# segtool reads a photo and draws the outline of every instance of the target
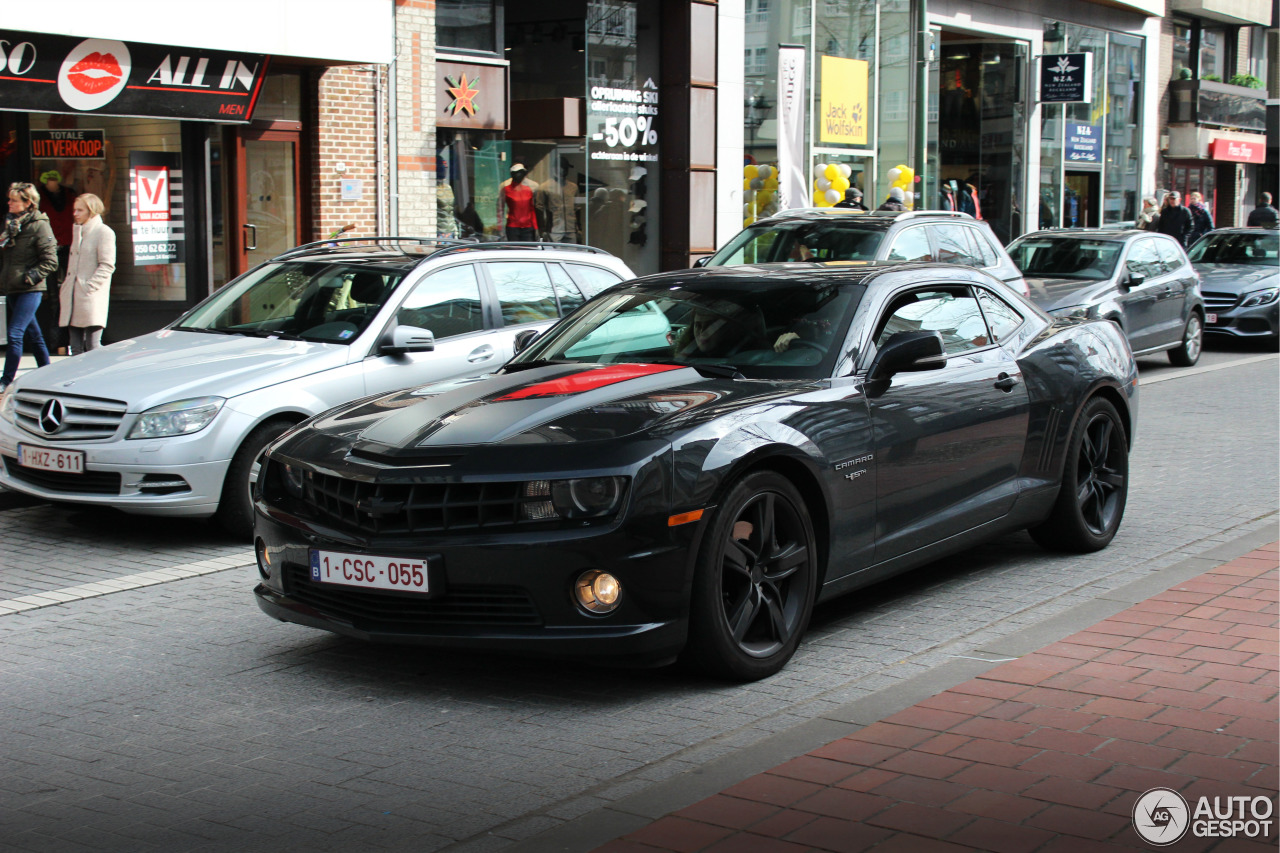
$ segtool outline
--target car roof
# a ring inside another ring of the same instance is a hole
[[[504,241],[483,242],[463,241],[419,237],[387,236],[316,241],[290,249],[272,258],[271,262],[327,259],[354,263],[375,262],[380,266],[401,265],[407,269],[436,258],[478,252],[544,252],[601,256],[614,261],[614,256],[602,249],[578,244]]]
[[[668,287],[694,285],[701,287],[741,287],[745,285],[763,287],[806,285],[816,289],[845,285],[869,286],[882,281],[892,286],[904,281],[915,281],[931,271],[951,281],[989,284],[997,280],[988,274],[969,266],[929,262],[876,261],[835,261],[831,262],[795,262],[692,268],[658,273],[634,279],[622,286]]]
[[[1146,235],[1151,236],[1161,236],[1156,233],[1141,229],[1129,228],[1110,229],[1106,228],[1052,229],[1031,232],[1017,239],[1022,240],[1028,239],[1061,238],[1085,239],[1115,242],[1123,242],[1134,237]]]
[[[750,227],[774,225],[798,222],[822,222],[845,221],[862,229],[872,229],[886,230],[897,222],[916,220],[924,221],[935,220],[976,221],[969,214],[956,211],[923,210],[919,211],[861,211],[849,208],[834,208],[798,208],[785,210],[766,218],[758,220]]]

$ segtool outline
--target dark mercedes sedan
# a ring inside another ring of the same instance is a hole
[[[813,605],[1008,532],[1026,528],[1046,547],[1075,551],[1099,550],[1114,538],[1124,513],[1139,386],[1131,351],[1115,323],[1052,319],[983,271],[948,264],[870,264],[712,267],[659,274],[612,286],[548,331],[495,374],[367,398],[320,415],[273,443],[265,459],[256,505],[257,601],[274,618],[368,640],[591,658],[606,664],[663,664],[682,655],[715,676],[741,680],[765,678],[786,665],[804,634]]]
[[[1200,278],[1180,244],[1169,236],[1140,230],[1074,229],[1035,232],[1016,239],[1007,250],[1026,278],[1032,301],[1053,316],[1111,320],[1123,329],[1136,356],[1165,352],[1172,365],[1193,366],[1200,358],[1206,314],[1200,291]]]
[[[1201,277],[1206,313],[1206,334],[1268,340],[1274,345],[1280,341],[1280,232],[1255,227],[1220,229],[1205,234],[1189,251],[1189,257]]]

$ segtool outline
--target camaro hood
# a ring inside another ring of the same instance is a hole
[[[731,398],[756,400],[763,393],[781,391],[776,383],[707,378],[694,369],[671,365],[639,364],[559,364],[430,385],[356,403],[320,417],[311,427],[332,437],[342,436],[362,452],[383,456],[429,455],[440,447],[494,444],[539,446],[619,438],[689,414],[696,409]]]
[[[218,396],[228,398],[345,364],[349,350],[344,346],[303,341],[255,338],[242,336],[162,330],[58,361],[22,377],[21,387],[126,401],[129,411],[136,412],[169,402],[204,396]]]
[[[1202,278],[1202,290],[1233,293],[1239,295],[1265,287],[1280,284],[1280,275],[1275,267],[1269,267],[1233,264],[1205,263],[1195,263],[1194,267]]]
[[[1030,290],[1030,299],[1040,308],[1046,311],[1083,305],[1093,304],[1102,300],[1106,295],[1115,292],[1115,286],[1110,280],[1098,281],[1087,281],[1079,279],[1055,278],[1037,278],[1027,277],[1026,281]]]

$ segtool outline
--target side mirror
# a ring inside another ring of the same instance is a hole
[[[398,325],[391,330],[389,334],[384,336],[379,346],[379,353],[384,354],[401,354],[413,352],[426,352],[434,350],[434,337],[431,331],[414,326]]]
[[[698,268],[707,266],[710,260],[711,260],[711,256],[704,256],[697,259],[693,264],[693,268]]]
[[[527,329],[520,332],[515,336],[514,343],[514,354],[518,354],[528,348],[528,347],[538,335],[538,330]]]
[[[868,380],[873,382],[887,380],[897,373],[940,369],[946,365],[947,359],[941,334],[936,331],[906,331],[893,334],[878,351],[870,367]]]
[[[1146,281],[1146,276],[1140,273],[1129,271],[1126,276],[1121,278],[1121,286],[1125,291],[1142,284]]]

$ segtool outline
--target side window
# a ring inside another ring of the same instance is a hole
[[[475,269],[471,264],[450,267],[430,274],[411,291],[398,308],[396,316],[397,323],[427,329],[438,339],[480,330],[484,328],[482,305]]]
[[[1023,317],[1006,303],[993,294],[983,289],[977,289],[978,299],[992,333],[993,341],[997,343],[1004,340],[1023,323]]]
[[[554,290],[545,266],[539,262],[493,262],[486,265],[486,269],[493,283],[498,300],[504,327],[554,319],[558,317]]]
[[[999,253],[992,244],[992,238],[989,233],[980,228],[965,226],[964,228],[974,246],[977,264],[984,268],[994,267],[1000,263]]]
[[[941,332],[947,355],[954,355],[989,345],[991,339],[978,302],[967,287],[925,289],[901,295],[890,302],[878,326],[875,344],[879,348],[894,334],[905,331],[923,330]]]
[[[581,285],[583,293],[589,298],[622,280],[619,276],[609,270],[583,264],[568,264],[570,271]]]
[[[974,256],[973,247],[968,238],[968,227],[952,224],[940,224],[934,228],[934,235],[938,245],[938,261],[943,262],[975,266],[979,266],[979,259]]]
[[[1171,240],[1156,240],[1157,250],[1163,262],[1165,270],[1172,273],[1180,271],[1186,262],[1185,253]]]
[[[899,261],[924,260],[932,260],[932,251],[929,244],[928,235],[923,227],[913,227],[900,232],[894,240],[885,259]]]
[[[553,282],[554,288],[559,301],[561,316],[567,315],[578,308],[585,301],[577,286],[566,272],[559,264],[551,263],[546,266]]]
[[[1161,275],[1165,270],[1155,245],[1157,241],[1153,239],[1142,239],[1135,242],[1131,247],[1126,262],[1126,269],[1132,274],[1140,275],[1149,278]]]

